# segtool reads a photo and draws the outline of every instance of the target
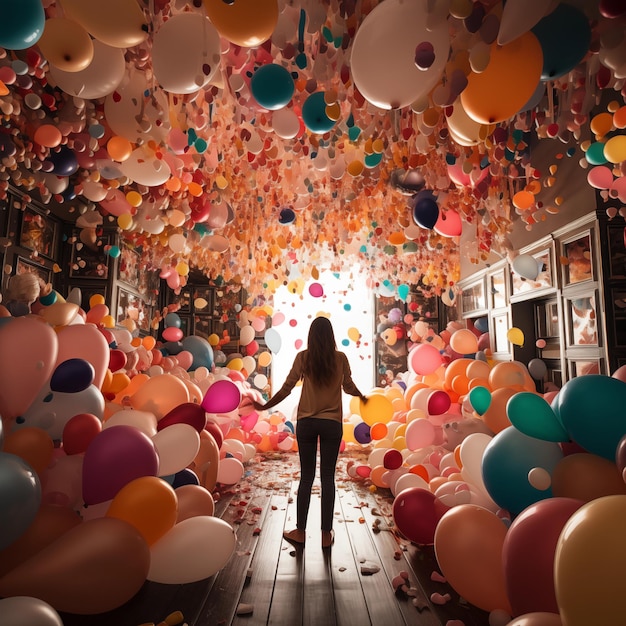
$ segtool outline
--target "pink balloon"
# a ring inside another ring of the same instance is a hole
[[[613,175],[611,169],[605,166],[596,166],[590,170],[587,176],[588,183],[593,187],[599,189],[608,189],[612,187],[613,183]]]
[[[462,235],[462,222],[459,213],[454,210],[450,209],[445,211],[440,211],[438,219],[433,228],[440,235],[448,237],[454,237]]]
[[[507,592],[514,615],[535,612],[559,613],[559,609],[555,594],[554,579],[554,559],[560,533],[568,520],[585,502],[570,498],[553,497],[539,501],[522,511],[514,520],[507,533],[503,544],[502,555]]]
[[[192,353],[187,350],[183,350],[176,355],[178,362],[179,366],[185,370],[187,370],[192,366],[193,362],[193,357]]]
[[[227,379],[215,381],[207,390],[203,399],[202,406],[207,413],[228,413],[236,409],[239,405],[241,401],[241,393],[239,388],[235,383]]]
[[[162,332],[162,336],[165,341],[170,342],[176,342],[181,340],[184,335],[183,331],[179,328],[172,326],[165,328]]]
[[[309,287],[309,291],[310,295],[317,298],[323,296],[324,292],[323,287],[320,283],[312,283]]]
[[[56,363],[58,351],[58,342],[57,335],[51,326],[35,316],[25,316],[12,319],[0,325],[0,345],[2,349],[0,355],[0,414],[4,420],[13,420],[27,410],[35,399],[42,386],[50,378]]]
[[[83,498],[86,504],[96,504],[113,499],[120,489],[134,479],[145,476],[156,476],[159,468],[159,458],[151,438],[133,426],[119,425],[105,429],[95,437],[86,450],[83,465]]]
[[[94,370],[93,384],[99,389],[102,387],[109,364],[110,356],[110,349],[105,336],[94,324],[88,324],[70,325],[62,327],[57,334],[58,338],[58,353],[55,366],[72,358],[78,358],[83,359],[91,364]]]
[[[437,370],[443,364],[443,357],[437,348],[428,343],[422,343],[416,345],[409,353],[409,364],[415,373],[421,375],[427,375]]]
[[[418,418],[411,421],[407,426],[405,433],[405,437],[407,448],[412,451],[424,448],[430,445],[435,441],[436,433],[436,427],[427,419]]]

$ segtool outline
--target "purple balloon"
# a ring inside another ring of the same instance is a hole
[[[201,404],[202,408],[208,413],[228,413],[238,408],[241,401],[241,392],[235,383],[228,379],[215,381],[207,390]]]
[[[158,454],[151,438],[137,428],[127,425],[119,425],[103,429],[88,446],[84,456],[82,493],[84,501],[87,505],[100,503],[114,498],[121,488],[136,478],[147,476],[157,476],[159,464]]]

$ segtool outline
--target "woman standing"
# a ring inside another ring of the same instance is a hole
[[[335,469],[343,433],[342,390],[367,402],[367,398],[362,394],[353,382],[349,363],[345,354],[337,350],[333,328],[329,320],[324,317],[317,317],[312,323],[309,330],[307,348],[296,355],[290,372],[280,390],[265,404],[254,402],[254,407],[258,410],[270,409],[278,404],[288,396],[298,381],[302,380],[302,392],[297,409],[296,436],[300,461],[300,480],[297,497],[297,518],[296,529],[283,533],[284,538],[291,543],[304,545],[306,536],[306,527],[312,488],[315,477],[318,440],[320,453],[322,547],[329,548],[334,541],[333,522],[335,491]]]

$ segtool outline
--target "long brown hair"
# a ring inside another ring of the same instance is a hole
[[[307,350],[306,357],[304,364],[304,375],[318,385],[326,385],[332,380],[336,373],[336,362],[335,358],[336,348],[336,343],[333,328],[328,318],[321,316],[314,319],[309,329]]]

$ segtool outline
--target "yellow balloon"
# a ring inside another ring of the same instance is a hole
[[[111,315],[107,315],[102,318],[101,322],[104,327],[104,328],[111,329],[115,327],[115,320]]]
[[[607,141],[604,147],[604,156],[610,163],[617,164],[626,161],[626,135],[616,135]]]
[[[213,347],[217,346],[218,345],[220,340],[219,336],[215,333],[209,335],[208,340],[209,344]]]
[[[507,338],[509,342],[520,347],[524,345],[524,334],[520,329],[516,327],[511,327],[507,332]]]
[[[241,371],[243,367],[243,360],[240,358],[236,357],[227,363],[227,368],[233,370],[237,371]]]
[[[133,223],[133,217],[128,213],[118,216],[117,220],[119,227],[123,230],[128,230],[132,227]]]
[[[359,341],[361,335],[357,328],[353,327],[349,328],[347,332],[348,338],[355,342]]]
[[[222,37],[242,47],[256,47],[271,37],[277,24],[279,12],[277,0],[237,0],[237,2],[226,2],[210,0],[203,0],[207,16],[218,31]]]
[[[360,413],[364,422],[370,426],[378,422],[386,424],[392,419],[394,411],[392,404],[389,399],[382,395],[378,394],[370,395],[366,403],[360,402]]]
[[[258,355],[257,362],[259,367],[265,367],[269,366],[272,360],[272,356],[270,352],[264,351],[266,352],[263,352]]]

